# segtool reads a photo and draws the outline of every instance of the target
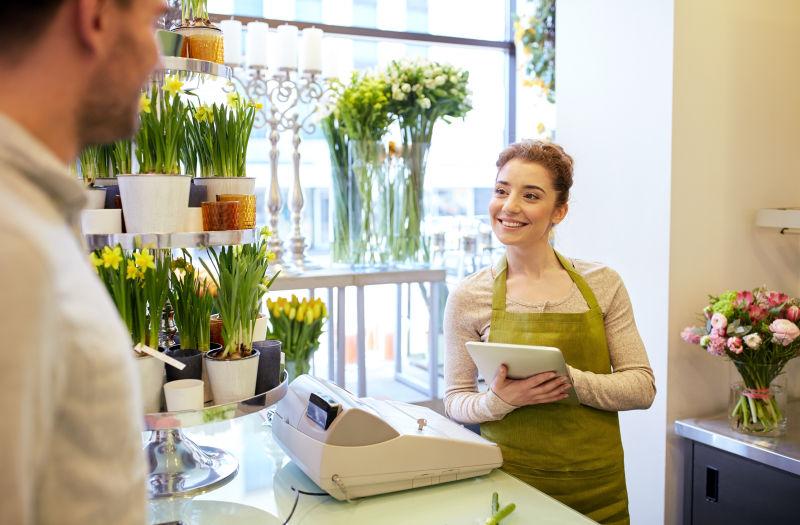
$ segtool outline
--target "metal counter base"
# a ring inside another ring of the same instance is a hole
[[[320,492],[319,488],[292,463],[273,439],[270,428],[266,426],[261,412],[229,421],[207,425],[186,431],[198,445],[223,447],[239,460],[239,472],[229,483],[194,498],[162,498],[150,501],[149,523],[154,524],[180,519],[185,525],[220,523],[227,525],[282,524],[291,511],[296,495],[292,488],[310,492]],[[328,496],[300,496],[289,525],[302,524],[350,525],[355,524],[474,525],[483,523],[487,517],[492,494],[497,491],[503,504],[515,502],[517,509],[509,518],[503,520],[503,525],[517,525],[533,523],[540,525],[582,525],[595,523],[589,519],[509,475],[495,470],[490,475],[411,490],[365,498],[351,502],[340,502]]]

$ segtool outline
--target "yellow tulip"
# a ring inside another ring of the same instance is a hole
[[[289,312],[288,316],[291,321],[295,320],[297,312],[296,308],[294,308],[292,307]]]
[[[279,318],[281,316],[282,310],[281,308],[276,305],[271,309],[272,313],[275,318]]]
[[[307,305],[303,302],[299,307],[297,311],[297,318],[302,321],[305,317],[305,314],[307,310]]]
[[[322,304],[318,303],[314,305],[313,310],[313,315],[315,319],[320,319],[322,314]]]
[[[315,320],[314,316],[314,312],[310,309],[306,312],[305,321],[306,325],[311,325]]]
[[[286,302],[283,306],[284,313],[288,316],[289,316],[290,312],[292,309],[292,307],[290,303]]]

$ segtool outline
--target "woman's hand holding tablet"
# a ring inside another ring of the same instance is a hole
[[[556,402],[568,398],[572,386],[568,377],[551,372],[545,372],[533,375],[525,379],[508,379],[507,374],[507,367],[504,363],[499,368],[491,384],[492,391],[505,402],[517,406],[523,406]]]
[[[482,377],[491,384],[492,391],[505,402],[517,406],[522,406],[563,401],[575,404],[577,400],[567,373],[566,363],[560,350],[553,347],[509,344],[489,342],[467,342],[466,346]]]

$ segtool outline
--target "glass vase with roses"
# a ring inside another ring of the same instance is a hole
[[[711,296],[709,304],[703,310],[705,326],[685,328],[680,336],[687,342],[699,345],[712,355],[730,358],[742,379],[731,386],[729,422],[732,429],[745,433],[766,436],[781,436],[786,430],[785,404],[786,400],[786,390],[784,368],[789,361],[797,356],[800,349],[800,301],[780,292],[759,288],[754,290],[730,291],[717,296]]]

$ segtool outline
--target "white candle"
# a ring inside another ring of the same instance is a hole
[[[297,63],[298,48],[297,44],[298,27],[285,24],[277,27],[277,33],[278,37],[277,42],[277,67],[282,68],[297,69]]]
[[[247,64],[253,67],[266,67],[268,62],[267,46],[268,24],[261,22],[251,22],[247,24],[247,47],[246,51],[247,55]]]
[[[302,44],[301,67],[302,71],[316,71],[318,72],[322,70],[322,48],[323,30],[316,28],[307,28],[302,31]]]
[[[218,23],[223,33],[224,45],[224,61],[226,64],[239,65],[241,61],[242,29],[242,22],[235,20],[223,20]]]

